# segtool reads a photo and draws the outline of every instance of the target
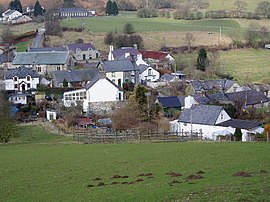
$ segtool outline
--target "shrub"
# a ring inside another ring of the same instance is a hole
[[[234,135],[235,140],[237,141],[241,141],[242,139],[242,133],[240,128],[236,128]]]

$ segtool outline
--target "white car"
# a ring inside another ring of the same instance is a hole
[[[266,44],[265,47],[266,49],[270,49],[270,44]]]

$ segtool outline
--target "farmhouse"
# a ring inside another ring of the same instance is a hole
[[[68,47],[69,50],[71,55],[76,62],[84,63],[88,62],[92,60],[98,60],[100,56],[100,52],[90,43],[78,43],[76,44],[69,44]]]
[[[5,22],[10,22],[14,19],[20,16],[22,16],[22,13],[18,12],[20,11],[14,10],[9,9],[3,13],[2,14],[2,20]]]
[[[136,61],[137,60],[137,56],[139,53],[138,49],[134,47],[123,47],[119,49],[114,49],[114,48],[111,44],[108,56],[108,60],[110,61],[113,60],[117,60],[122,59],[131,58]]]
[[[18,17],[12,19],[11,22],[13,24],[20,24],[27,23],[32,21],[32,18],[28,17],[30,16],[23,15],[22,16],[18,16]]]
[[[10,91],[16,91],[23,92],[32,89],[36,89],[38,84],[39,84],[39,77],[38,73],[34,70],[30,68],[27,68],[23,66],[22,66],[15,69],[11,69],[6,71],[4,76],[5,84],[5,90]]]

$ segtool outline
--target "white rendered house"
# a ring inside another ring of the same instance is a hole
[[[22,92],[25,91],[32,89],[37,89],[37,85],[39,84],[39,77],[38,73],[34,70],[30,68],[28,68],[21,66],[21,67],[14,69],[7,70],[5,73],[4,79],[5,81],[5,90],[13,90]]]
[[[139,78],[140,82],[150,81],[151,82],[157,81],[160,77],[160,73],[150,66],[148,65],[140,65],[138,66],[139,70]]]

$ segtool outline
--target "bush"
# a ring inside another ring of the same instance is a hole
[[[143,9],[139,9],[137,13],[137,17],[143,18],[147,18],[158,17],[158,11],[156,9],[152,9],[144,8]]]
[[[237,141],[241,141],[242,139],[242,133],[240,128],[236,128],[234,135],[235,140]]]
[[[113,33],[106,35],[104,39],[104,42],[109,45],[113,44],[116,48],[126,47],[130,47],[136,44],[139,49],[143,49],[144,46],[142,37],[140,35],[136,34],[128,34],[130,35],[124,34],[111,34]],[[109,42],[111,43],[108,43]]]

